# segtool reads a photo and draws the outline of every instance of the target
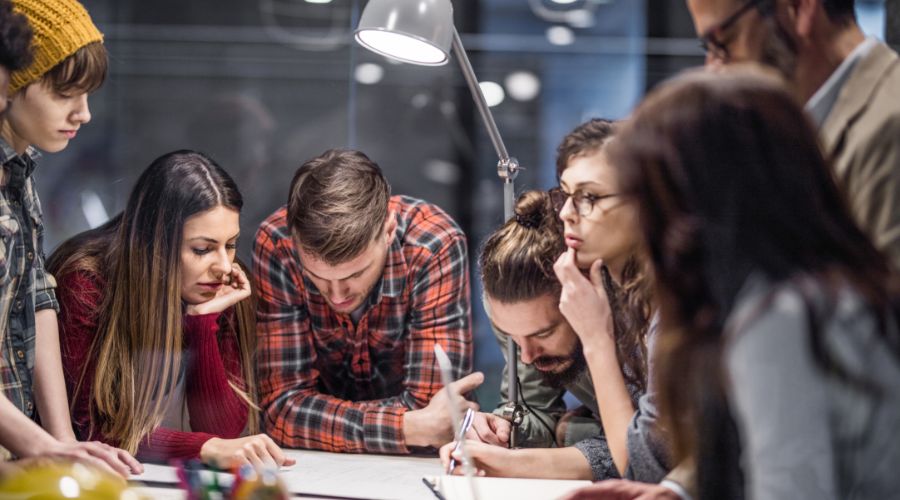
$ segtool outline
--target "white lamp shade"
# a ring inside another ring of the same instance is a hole
[[[387,57],[413,64],[435,66],[444,64],[448,61],[454,31],[452,6],[450,0],[370,0],[363,11],[354,38],[364,47]]]

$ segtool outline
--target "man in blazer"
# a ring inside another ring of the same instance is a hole
[[[825,153],[831,158],[837,181],[847,194],[852,213],[879,249],[887,253],[895,267],[900,268],[900,96],[900,60],[897,53],[876,39],[865,37],[855,19],[855,0],[687,0],[697,33],[706,52],[708,66],[742,62],[757,62],[774,68],[784,75],[820,130]]]
[[[855,19],[855,0],[686,0],[696,31],[706,54],[706,65],[717,66],[738,63],[760,63],[776,70],[783,75],[819,130],[825,154],[831,159],[837,182],[845,192],[853,215],[878,248],[888,255],[895,268],[900,269],[900,56],[885,44],[864,35]],[[645,484],[628,481],[605,481],[586,488],[571,498],[664,499],[690,498],[694,492],[694,466],[683,462],[660,484]]]

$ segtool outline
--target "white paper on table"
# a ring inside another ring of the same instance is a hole
[[[390,500],[418,500],[432,498],[433,494],[423,482],[423,478],[441,474],[442,470],[439,459],[401,456],[343,454],[309,451],[285,450],[286,454],[298,461],[294,469],[278,474],[291,494],[304,494],[330,496],[357,499]]]
[[[549,500],[556,499],[576,490],[590,485],[591,481],[583,480],[559,480],[477,477],[471,479],[476,493],[479,498],[489,499],[512,498],[519,500]],[[428,478],[439,492],[448,500],[468,500],[472,498],[470,485],[463,476],[442,476]]]

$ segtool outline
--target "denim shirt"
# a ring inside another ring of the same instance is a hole
[[[44,270],[42,212],[32,176],[38,154],[32,147],[20,156],[4,141],[0,139],[0,238],[0,387],[8,399],[27,416],[34,417],[33,374],[35,355],[35,311],[46,309],[59,310],[55,294],[56,280]]]

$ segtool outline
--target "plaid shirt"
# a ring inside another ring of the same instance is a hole
[[[286,208],[282,207],[263,222],[256,236],[253,262],[260,300],[258,311],[259,349],[259,390],[267,434],[286,447],[351,452],[408,453],[402,429],[404,411],[423,408],[442,386],[432,347],[438,342],[451,358],[455,378],[471,371],[472,351],[467,253],[465,235],[445,212],[433,205],[412,198],[396,196],[390,199],[389,208],[396,216],[398,225],[380,282],[375,285],[363,315],[355,326],[350,315],[333,312],[314,285],[304,275],[286,221]]]
[[[44,309],[59,310],[54,291],[57,282],[44,269],[42,212],[32,175],[39,154],[30,147],[21,157],[4,141],[0,139],[0,245],[0,385],[7,398],[30,418],[34,415],[34,406],[32,380],[35,356],[35,312]]]

